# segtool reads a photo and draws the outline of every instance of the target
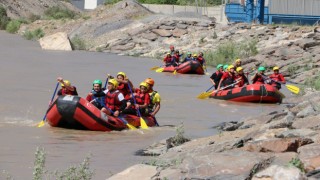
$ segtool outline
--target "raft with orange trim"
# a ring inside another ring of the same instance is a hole
[[[174,72],[176,69],[176,72],[183,74],[195,74],[204,75],[204,70],[201,64],[197,61],[189,61],[185,62],[176,67],[172,66],[164,67],[163,73],[164,72]]]
[[[265,84],[251,84],[246,86],[225,90],[220,91],[216,93],[213,92],[210,96],[210,98],[240,102],[245,102],[264,103],[281,103],[282,101],[282,97],[284,96],[280,91],[279,93],[278,89],[271,85]]]
[[[119,131],[127,128],[126,124],[119,118],[112,116],[106,115],[93,105],[83,98],[76,96],[67,95],[65,96],[59,96],[57,99],[49,109],[47,115],[47,121],[51,126],[72,129],[86,130],[99,131],[111,131],[115,130]],[[120,117],[125,120],[130,124],[136,127],[140,127],[140,117],[133,115],[124,115]],[[144,117],[143,118],[146,122],[148,126],[156,126],[156,121],[152,116]]]

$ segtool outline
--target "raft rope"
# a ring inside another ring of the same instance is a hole
[[[263,85],[259,86],[262,87],[263,87],[266,93],[266,95],[263,95],[263,89],[261,88],[260,87],[261,91],[260,102],[259,103],[263,102],[262,101],[262,98],[265,97],[269,96],[268,95],[268,92],[265,86]]]

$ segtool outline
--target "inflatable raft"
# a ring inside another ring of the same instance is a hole
[[[176,69],[176,72],[183,74],[195,74],[204,75],[204,70],[201,64],[197,61],[189,61],[184,63],[183,63],[178,66],[175,67],[173,66],[164,67],[163,73],[164,72],[174,72]]]
[[[138,116],[130,115],[125,115],[120,118],[115,117],[106,115],[93,105],[83,98],[76,96],[65,95],[67,96],[59,96],[57,99],[48,110],[47,117],[47,121],[51,126],[72,129],[86,130],[99,131],[110,131],[115,130],[119,131],[127,128],[124,120],[130,124],[136,127],[140,127],[140,119]],[[155,126],[156,122],[154,118],[150,116],[143,118],[148,126]]]
[[[225,90],[224,90],[217,92],[213,92],[210,96],[210,98],[240,102],[245,102],[266,103],[281,103],[284,96],[281,92],[280,92],[273,86],[266,84],[251,84],[246,86],[242,87]]]

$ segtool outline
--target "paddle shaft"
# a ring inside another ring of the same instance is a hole
[[[109,76],[108,76],[105,83],[104,88],[105,90],[108,83]]]
[[[59,81],[56,85],[55,89],[50,102],[51,102],[48,108],[49,108],[54,98],[59,85]],[[47,110],[42,120],[45,121],[47,114],[48,110]]]
[[[128,82],[128,86],[130,91],[131,92],[133,101],[134,101],[134,105],[136,105],[136,101],[134,95],[130,84]],[[137,108],[137,111],[140,118],[141,116],[141,114],[139,108]]]

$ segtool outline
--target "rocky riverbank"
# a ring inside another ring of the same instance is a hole
[[[178,14],[174,16],[154,14],[135,2],[131,1],[123,1],[113,6],[102,6],[94,11],[85,13],[82,18],[68,21],[62,20],[39,20],[21,27],[19,33],[23,34],[26,30],[31,31],[41,27],[47,35],[41,41],[41,46],[47,49],[55,49],[51,40],[58,38],[69,46],[63,46],[59,42],[57,47],[65,47],[71,49],[69,39],[80,37],[86,43],[86,50],[115,53],[126,55],[157,57],[161,57],[171,44],[182,51],[205,52],[213,51],[226,42],[240,43],[254,40],[259,54],[252,56],[243,53],[242,63],[245,69],[255,69],[261,65],[268,67],[279,66],[280,70],[291,83],[295,83],[299,86],[309,81],[319,78],[320,52],[320,27],[285,25],[275,25],[235,24],[223,25],[215,23],[214,19],[199,17],[193,14]],[[140,150],[138,154],[154,156],[150,162],[133,166],[109,179],[173,179],[315,179],[320,179],[320,137],[319,133],[320,127],[320,93],[306,88],[305,95],[285,100],[285,110],[265,114],[239,122],[227,122],[218,126],[221,131],[218,135],[199,139],[195,139],[178,146],[172,138],[155,144],[144,150]],[[52,39],[46,44],[47,38]],[[19,4],[20,7],[29,7]],[[38,14],[42,15],[39,9]]]

